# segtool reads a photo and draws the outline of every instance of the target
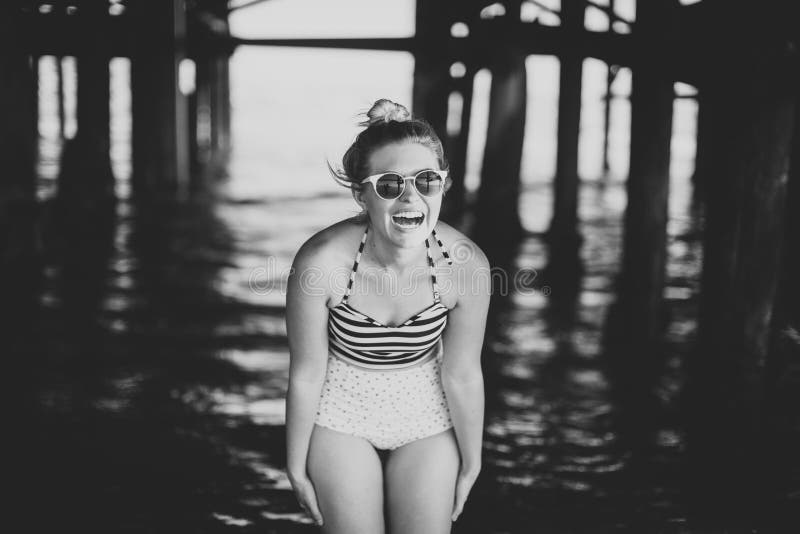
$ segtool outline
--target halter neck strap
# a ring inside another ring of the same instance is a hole
[[[346,291],[341,303],[347,304],[354,282],[356,273],[365,247],[369,226],[367,225],[360,242],[350,275]],[[435,264],[432,255],[429,239],[427,237],[425,241],[427,260],[430,271],[433,289],[434,302],[440,302],[440,295],[435,270]],[[448,265],[452,265],[452,261],[446,249],[441,241],[437,236],[433,229],[432,234],[440,248],[444,257],[447,261]]]
[[[364,249],[368,231],[369,227],[368,224],[361,239],[358,249],[357,254],[352,267],[345,295],[342,301],[343,304],[346,304],[349,298],[351,292],[355,277],[356,272]]]
[[[445,246],[442,242],[437,235],[435,230],[432,230],[432,234],[438,245],[441,251],[443,256],[449,265],[454,264]]]

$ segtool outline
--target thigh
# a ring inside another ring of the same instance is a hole
[[[449,533],[451,528],[451,516],[454,502],[455,484],[460,460],[454,433],[452,428],[444,432],[406,444],[391,452],[385,470],[387,507],[392,534],[428,533],[432,534]]]
[[[311,437],[308,456],[308,473],[314,486],[323,520],[323,532],[331,534],[381,534],[385,531],[383,511],[383,479],[381,462],[374,447],[365,439],[315,425]]]

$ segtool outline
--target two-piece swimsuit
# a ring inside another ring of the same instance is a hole
[[[433,303],[398,326],[385,325],[351,307],[348,302],[367,236],[368,226],[361,240],[344,298],[338,305],[329,309],[328,329],[329,339],[329,358],[316,419],[318,425],[367,439],[376,449],[395,449],[407,443],[445,431],[453,426],[441,381],[442,337],[449,310],[441,301],[429,241],[425,240],[434,298]],[[447,262],[452,263],[446,250],[434,230],[433,234]]]

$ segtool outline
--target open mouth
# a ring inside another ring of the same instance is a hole
[[[405,211],[394,214],[391,218],[393,223],[397,226],[404,229],[411,229],[419,227],[424,222],[424,214],[419,211]]]

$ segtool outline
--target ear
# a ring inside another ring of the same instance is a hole
[[[448,192],[452,185],[452,179],[448,176],[444,181],[443,192],[443,197]]]
[[[362,187],[358,189],[354,188],[351,188],[351,192],[355,201],[363,210],[367,210],[367,206],[366,202],[364,198],[365,192],[366,187]]]

